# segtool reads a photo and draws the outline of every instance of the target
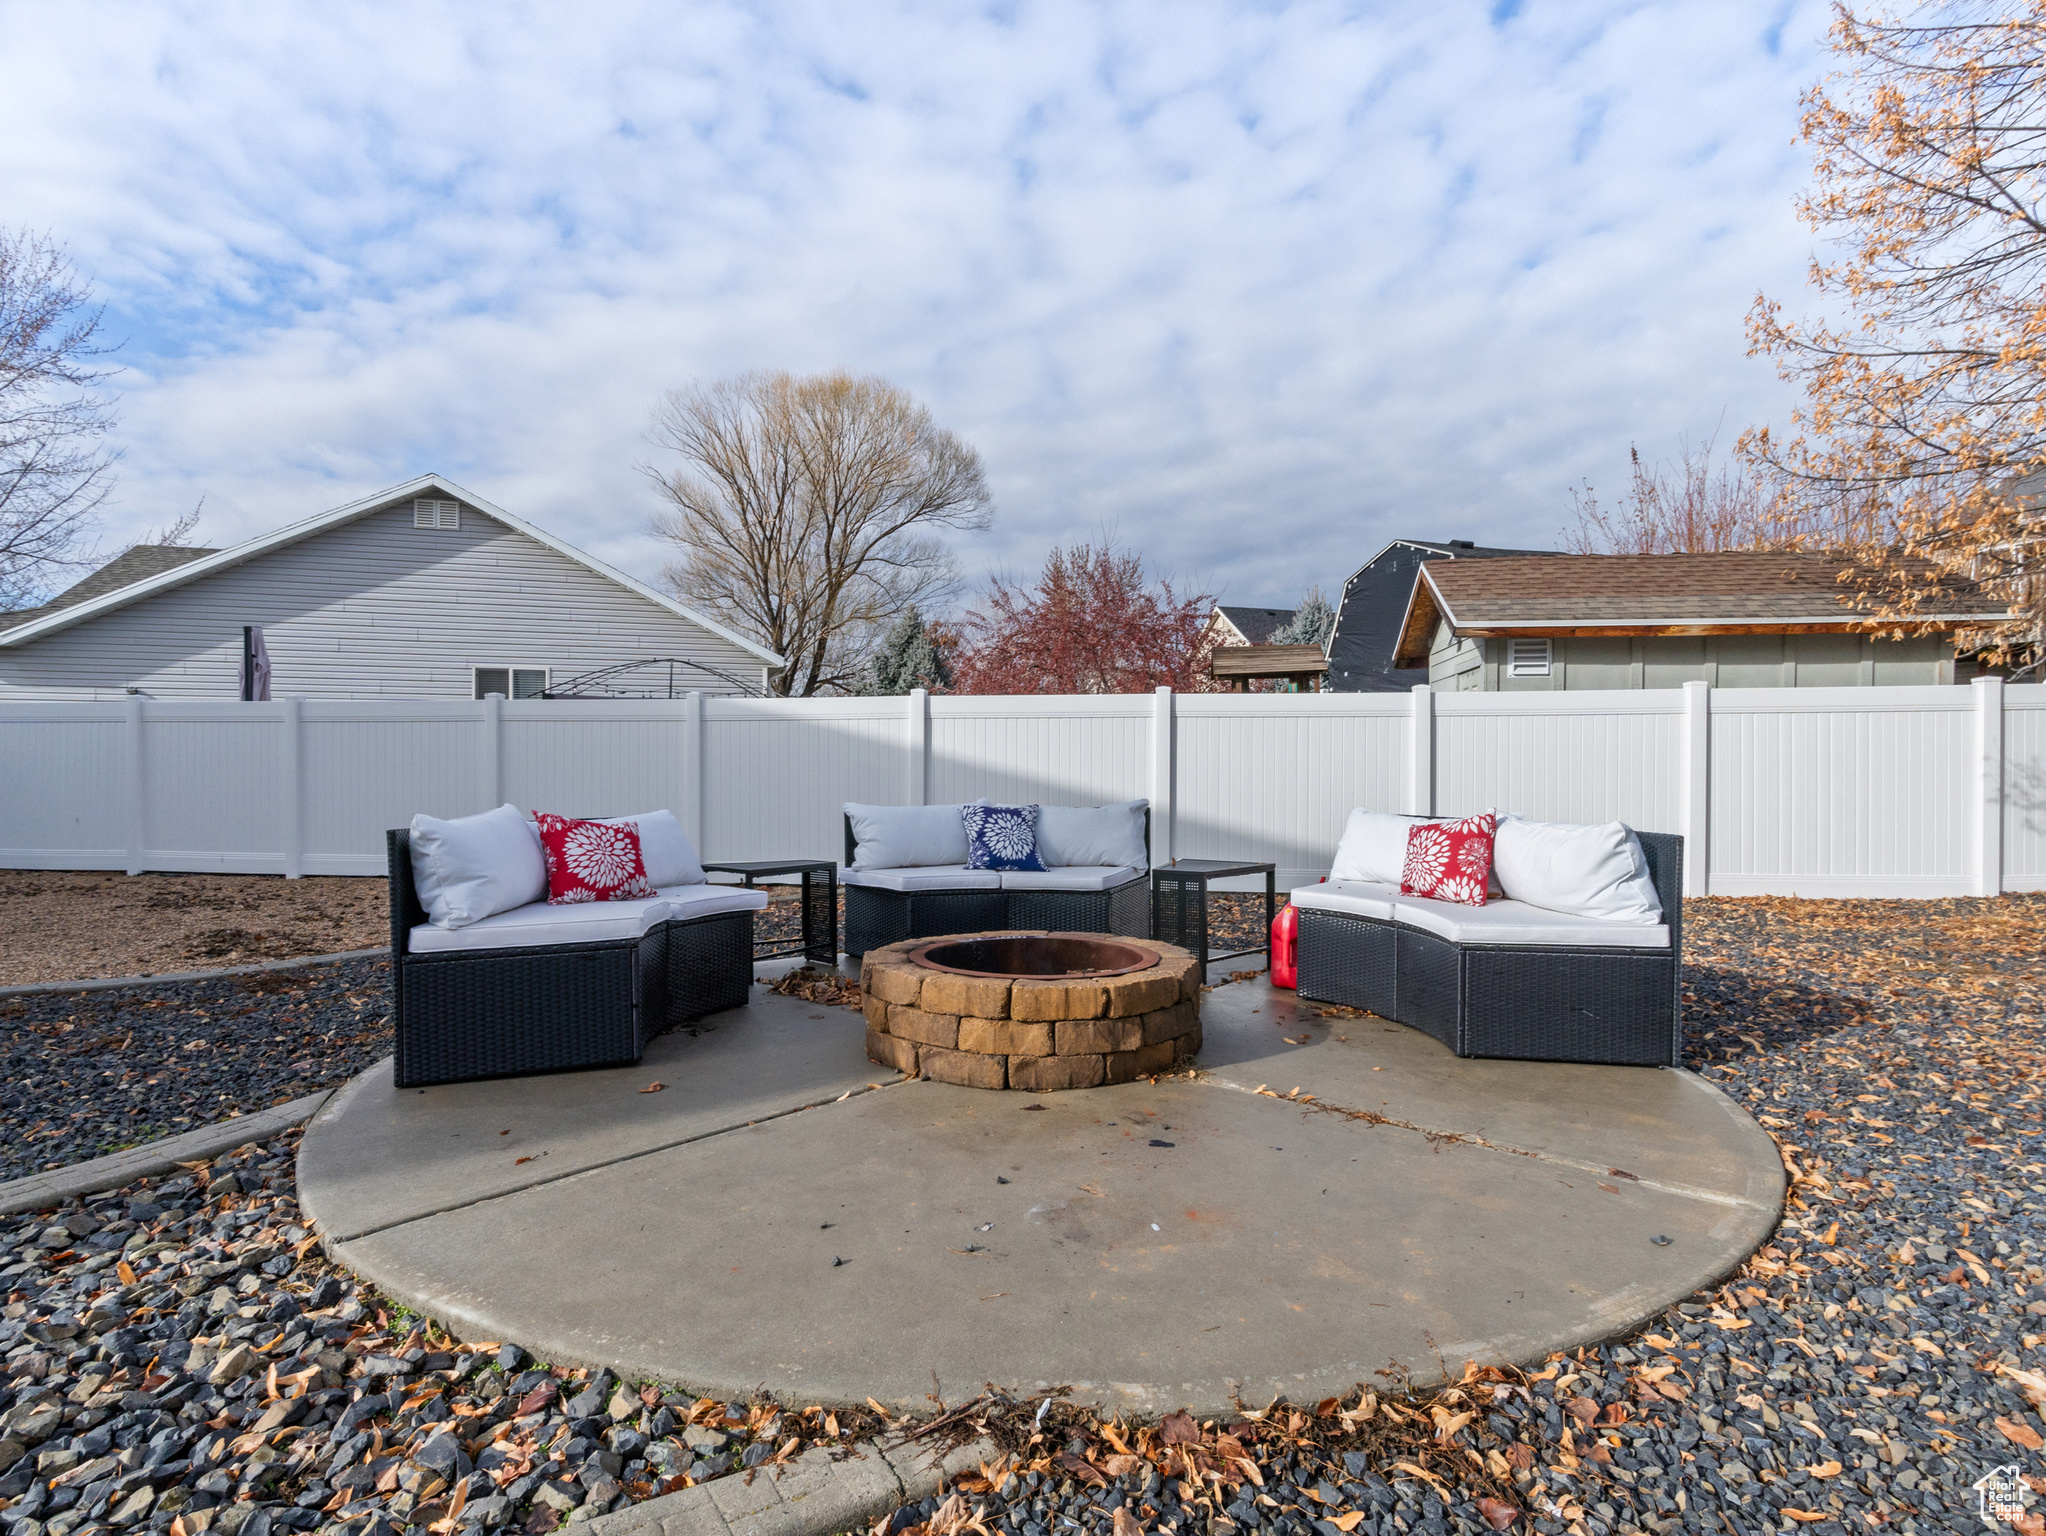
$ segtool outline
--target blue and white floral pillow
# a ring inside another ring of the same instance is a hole
[[[1047,869],[1038,855],[1036,829],[1039,807],[1033,804],[1020,806],[971,804],[961,808],[969,847],[969,868],[976,870],[1019,871],[1042,871]]]

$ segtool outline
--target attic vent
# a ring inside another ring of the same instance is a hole
[[[414,523],[416,528],[454,530],[459,528],[459,502],[450,500],[414,499]]]
[[[1512,677],[1547,677],[1551,675],[1551,640],[1544,638],[1510,639],[1508,654],[1508,674]]]

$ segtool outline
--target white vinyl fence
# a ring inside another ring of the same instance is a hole
[[[510,801],[524,808],[593,815],[673,808],[708,858],[841,857],[841,802],[942,803],[968,799],[1083,804],[1147,797],[1153,805],[1153,858],[1220,857],[1276,862],[1285,886],[1324,874],[1351,807],[1456,814],[1499,808],[1546,820],[1611,821],[1685,834],[1691,893],[1922,897],[2046,888],[2046,687],[1989,680],[1964,688],[1709,690],[1383,695],[1156,695],[755,700],[695,696],[673,701],[50,702],[0,704],[0,867],[373,875],[384,872],[383,833],[421,811],[452,817]]]

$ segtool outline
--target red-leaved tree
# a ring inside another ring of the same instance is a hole
[[[994,578],[977,611],[963,621],[960,648],[953,662],[955,692],[967,694],[1074,694],[1143,692],[1163,685],[1190,692],[1207,688],[1203,636],[1211,595],[1178,596],[1169,580],[1148,581],[1140,555],[1106,545],[1053,548],[1034,584],[1025,587]]]

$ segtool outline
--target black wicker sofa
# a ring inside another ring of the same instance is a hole
[[[844,900],[845,950],[855,960],[869,950],[908,939],[1013,928],[1147,938],[1150,933],[1150,882],[1148,866],[1087,866],[1085,872],[1055,867],[1041,874],[972,871],[957,867],[882,869],[856,869],[857,842],[851,815],[845,816],[845,866],[840,878]],[[1149,808],[1143,814],[1146,847],[1149,839]]]
[[[600,905],[643,908],[644,924],[606,923],[605,928],[642,930],[585,942],[524,943],[503,925],[516,911],[455,931],[431,928],[417,893],[408,830],[387,831],[394,1002],[395,1080],[398,1087],[636,1063],[651,1039],[674,1024],[747,1003],[753,975],[753,906],[766,896],[721,885],[665,890],[655,902]],[[585,907],[550,911],[574,919],[607,916]]]
[[[1663,925],[1649,931],[1560,916],[1505,900],[1474,909],[1399,895],[1397,889],[1346,880],[1296,888],[1298,997],[1359,1008],[1428,1033],[1460,1056],[1668,1066],[1681,1064],[1682,1034],[1680,992],[1683,838],[1671,834],[1635,833],[1662,906]]]

